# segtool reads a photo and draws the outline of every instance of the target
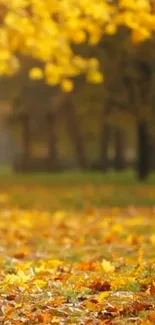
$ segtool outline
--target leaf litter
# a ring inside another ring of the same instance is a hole
[[[58,211],[54,212],[12,208],[1,208],[0,215],[0,324],[9,325],[58,324],[63,325],[67,324],[96,325],[150,324],[155,324],[155,212],[154,208],[137,208],[133,216],[131,208],[106,208],[101,210],[92,208],[80,213],[76,212]]]

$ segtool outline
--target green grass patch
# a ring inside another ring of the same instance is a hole
[[[147,182],[143,183],[139,183],[134,172],[130,170],[120,173],[112,172],[112,171],[106,174],[99,172],[83,172],[75,171],[50,174],[46,173],[34,174],[16,174],[7,169],[0,169],[0,192],[9,194],[8,204],[26,209],[31,208],[56,210],[59,209],[67,209],[82,210],[91,207],[101,208],[107,206],[120,206],[124,207],[129,205],[142,206],[155,206],[155,174],[151,175]]]

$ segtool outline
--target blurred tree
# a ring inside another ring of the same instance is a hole
[[[115,143],[115,152],[114,163],[114,167],[117,171],[121,171],[125,166],[125,156],[124,158],[125,152],[125,134],[124,130],[119,127],[117,127],[113,130],[115,131],[114,135]]]
[[[139,155],[137,164],[139,177],[143,179],[146,178],[150,170],[151,152],[150,146],[151,140],[151,124],[153,124],[155,111],[154,104],[155,71],[155,62],[154,47],[155,41],[153,37],[143,43],[136,46],[131,42],[128,30],[122,29],[117,34],[112,37],[107,38],[103,41],[102,48],[105,54],[104,57],[104,62],[106,62],[104,69],[105,81],[105,91],[111,102],[111,114],[116,114],[117,110],[123,113],[128,112],[136,122],[137,127],[138,147],[137,153]],[[116,143],[118,157],[122,157],[121,148],[123,152],[123,137],[119,136],[120,131],[116,132],[117,136]],[[121,123],[121,117],[117,124]],[[119,47],[116,46],[119,42]]]
[[[138,175],[140,180],[142,180],[146,179],[149,174],[150,170],[150,162],[151,164],[150,155],[150,139],[149,134],[148,125],[146,121],[140,121],[138,125],[138,131],[137,129],[138,135]]]
[[[84,140],[82,136],[81,127],[79,124],[79,122],[77,114],[77,108],[75,104],[75,100],[74,102],[71,96],[64,104],[63,106],[64,116],[64,117],[66,121],[66,125],[68,132],[69,135],[72,140],[74,151],[76,155],[77,159],[78,165],[80,168],[84,169],[89,166],[87,164],[87,159],[84,144]]]
[[[55,87],[60,84],[64,91],[69,92],[73,90],[72,80],[76,81],[78,75],[85,74],[87,81],[98,83],[103,81],[102,75],[99,71],[100,67],[104,74],[105,84],[98,91],[99,97],[93,108],[96,112],[93,117],[91,112],[91,93],[87,105],[83,104],[70,109],[71,105],[67,105],[69,110],[68,115],[65,115],[69,133],[74,142],[75,151],[80,165],[87,165],[87,155],[83,141],[84,132],[92,137],[97,136],[100,149],[101,165],[106,165],[110,129],[110,125],[118,127],[122,120],[115,117],[119,111],[123,117],[127,112],[137,124],[137,135],[140,143],[140,137],[146,137],[147,132],[139,132],[139,127],[145,120],[149,129],[154,112],[153,101],[155,55],[154,54],[154,37],[155,23],[154,2],[147,0],[115,0],[111,1],[101,0],[94,1],[82,0],[75,1],[71,0],[54,1],[48,0],[0,0],[0,74],[10,77],[20,69],[19,78],[10,78],[10,80],[17,80],[15,89],[16,97],[22,97],[31,114],[38,115],[46,105],[40,98],[42,91],[45,87],[43,81],[40,88],[38,80],[36,90],[26,90],[26,95],[21,94],[28,80],[23,71],[29,70],[29,76],[33,79],[43,79],[53,88],[49,87],[48,94],[44,94],[48,107],[52,107],[51,100]],[[50,113],[51,128],[50,143],[51,156],[59,157],[56,151],[57,128],[52,125],[59,119],[57,109],[55,113]],[[118,157],[122,157],[123,145],[121,141],[120,131],[117,131],[116,143]],[[80,112],[88,106],[90,106],[85,114]],[[96,124],[101,131],[97,133]],[[140,158],[144,156],[138,150]],[[89,123],[85,124],[89,115]],[[146,158],[150,161],[150,155]]]
[[[27,166],[31,165],[30,161],[34,159],[33,156],[34,156],[32,148],[34,142],[35,146],[44,140],[44,146],[48,147],[47,157],[44,157],[44,169],[57,169],[59,166],[59,159],[57,139],[57,131],[56,127],[57,119],[57,115],[59,108],[59,104],[60,100],[56,100],[58,99],[57,89],[53,89],[41,81],[34,82],[27,80],[21,89],[20,93],[15,97],[14,102],[14,107],[13,116],[16,121],[16,124],[20,125],[22,129],[22,133],[19,134],[22,140],[23,155],[25,155],[20,158],[23,163],[23,167],[26,171]],[[40,156],[38,159],[42,159]]]

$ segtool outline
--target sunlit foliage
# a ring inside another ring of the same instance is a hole
[[[131,36],[134,43],[146,40],[151,37],[152,33],[155,29],[155,18],[153,1],[145,0],[121,0],[117,1],[99,0],[20,0],[0,0],[0,74],[4,74],[11,75],[19,69],[21,55],[31,56],[44,63],[42,67],[33,67],[29,74],[32,79],[39,79],[45,77],[47,83],[53,85],[61,84],[64,91],[70,91],[74,88],[71,79],[82,73],[86,74],[88,81],[98,83],[103,82],[103,77],[99,70],[99,65],[96,59],[87,59],[79,55],[73,50],[72,45],[76,45],[86,43],[92,46],[96,46],[106,34],[114,35],[121,26],[125,26],[131,30]]]

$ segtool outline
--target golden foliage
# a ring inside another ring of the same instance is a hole
[[[76,53],[72,49],[72,44],[78,44],[87,43],[93,46],[99,43],[105,33],[111,35],[115,34],[120,26],[126,26],[132,30],[132,38],[134,43],[144,41],[151,36],[155,29],[155,14],[153,8],[152,2],[148,0],[119,0],[118,2],[105,0],[27,0],[0,0],[0,74],[12,75],[19,69],[20,61],[18,54],[27,55],[44,62],[44,69],[34,68],[30,72],[30,77],[34,79],[39,79],[45,76],[45,80],[52,85],[61,84],[64,91],[71,91],[73,87],[69,79],[82,73],[88,75],[87,79],[92,82],[98,83],[104,81],[98,70],[98,64],[92,70],[92,62],[83,57],[76,57]]]

